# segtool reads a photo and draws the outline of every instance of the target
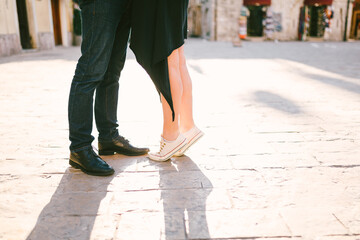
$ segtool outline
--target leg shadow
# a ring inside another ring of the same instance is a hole
[[[206,239],[210,238],[206,215],[206,201],[208,196],[211,192],[213,187],[210,181],[194,162],[188,156],[182,156],[184,157],[174,159],[174,161],[167,162],[160,165],[156,164],[159,169],[161,196],[163,202],[163,206],[165,226],[165,239]]]
[[[43,209],[39,216],[36,224],[26,240],[59,239],[79,239],[83,240],[90,239],[96,218],[101,216],[106,213],[106,209],[101,209],[100,205],[107,195],[109,191],[108,189],[111,182],[115,176],[123,171],[129,165],[133,163],[137,159],[116,155],[111,157],[107,157],[106,161],[113,166],[116,172],[114,175],[107,177],[100,177],[90,176],[72,168],[67,169],[49,203]]]

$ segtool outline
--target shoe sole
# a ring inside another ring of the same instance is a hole
[[[201,130],[194,138],[193,136],[193,139],[189,141],[190,142],[186,145],[176,153],[172,156],[179,157],[183,156],[186,151],[202,137],[204,136],[204,134]],[[180,151],[182,151],[182,153],[177,153]]]
[[[168,156],[164,158],[158,157],[150,157],[153,155],[149,155],[149,158],[154,161],[163,162],[167,161],[167,160],[171,159],[171,158],[175,153],[179,151],[186,145],[185,141],[187,140],[185,138],[184,140],[181,144],[168,154]]]
[[[116,151],[100,150],[98,151],[99,155],[107,156],[110,155],[120,154],[128,156],[139,156],[144,155],[148,153],[148,151],[139,153],[126,152],[125,150],[124,152]]]
[[[89,171],[88,171],[84,168],[78,164],[74,162],[71,160],[69,160],[69,164],[74,168],[76,169],[80,169],[83,172],[89,175],[96,176],[109,176],[113,174],[114,174],[115,171],[114,170],[110,172],[106,173],[93,172]]]

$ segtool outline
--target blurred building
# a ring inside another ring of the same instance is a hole
[[[257,39],[290,40],[309,40],[320,41],[324,40],[337,41],[343,40],[346,24],[346,38],[356,38],[360,27],[360,0],[190,0],[189,19],[190,34],[196,33],[197,36],[201,36],[210,40],[227,41],[232,41],[239,36],[239,20],[246,12],[250,13],[246,16],[246,26],[247,38]],[[196,26],[196,30],[192,26]]]
[[[350,38],[351,38],[355,39],[360,40],[360,0],[355,0],[353,7],[353,12],[351,18],[351,23]]]
[[[68,46],[72,44],[72,17],[73,9],[71,0],[0,0],[0,56],[5,56],[18,53],[23,49],[50,49],[57,45]]]

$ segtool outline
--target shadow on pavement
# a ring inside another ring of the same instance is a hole
[[[332,86],[340,88],[347,91],[355,93],[360,94],[360,81],[359,84],[343,80],[335,78],[333,78],[328,76],[324,76],[316,74],[308,74],[304,73],[303,75],[307,78],[315,80],[325,84],[332,85]]]
[[[299,106],[298,106],[290,100],[273,93],[268,92],[264,91],[257,91],[253,94],[255,95],[255,100],[259,102],[263,103],[269,107],[290,114],[299,114],[303,113],[303,112]]]
[[[136,163],[138,158],[117,155],[106,159],[114,168],[116,172],[113,176],[105,177],[101,177],[89,176],[71,168],[67,169],[49,202],[42,210],[33,229],[26,239],[31,240],[54,239],[79,239],[86,240],[94,238],[92,234],[96,219],[100,217],[109,218],[108,210],[111,203],[104,201],[104,208],[100,206],[109,192],[108,188],[111,184],[112,180],[124,171],[128,167]],[[165,229],[164,228],[165,239],[208,239],[210,236],[206,214],[206,203],[208,195],[211,193],[213,187],[211,182],[193,161],[187,155],[164,163],[160,163],[149,161],[150,165],[159,171],[160,180],[159,185],[163,205]],[[101,219],[101,222],[106,221],[111,229],[102,231],[108,233],[113,237],[113,228],[116,223],[110,219]]]
[[[158,170],[159,168],[161,197],[163,202],[163,206],[165,227],[165,239],[208,239],[210,236],[206,215],[206,203],[208,195],[211,193],[213,187],[210,181],[199,168],[192,159],[186,156],[180,158],[176,158],[176,160],[167,162],[160,165],[156,164]]]
[[[114,168],[116,172],[114,175],[107,177],[98,177],[86,175],[79,171],[71,168],[67,169],[49,203],[43,209],[39,216],[36,224],[26,240],[59,239],[80,239],[85,240],[90,239],[95,220],[99,214],[99,207],[101,202],[108,193],[108,187],[114,177],[122,172],[126,167],[134,162],[134,158],[125,158],[118,160],[119,155],[115,155],[111,158],[121,161],[121,167],[114,166],[113,161],[110,163]]]

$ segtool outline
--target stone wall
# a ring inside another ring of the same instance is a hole
[[[6,56],[18,53],[21,51],[21,46],[19,37],[18,24],[16,9],[16,4],[15,0],[9,1],[0,1],[0,56]]]
[[[49,0],[43,0],[35,2],[36,18],[36,19],[38,43],[37,48],[41,50],[46,50],[54,48],[55,44],[54,43],[54,39],[52,22],[51,3]]]
[[[52,32],[40,32],[39,34],[38,32],[39,45],[39,49],[42,50],[46,50],[51,49],[55,47],[54,40],[54,36]]]
[[[329,40],[336,41],[342,41],[343,39],[345,27],[346,14],[347,4],[347,0],[334,0],[333,4],[334,10],[334,17],[331,21],[331,32],[329,35]],[[351,25],[352,7],[352,3],[348,6],[350,7],[349,11],[348,22],[347,36],[349,36]]]
[[[216,19],[216,30],[217,28],[216,36],[216,40],[221,41],[231,41],[237,36],[238,32],[238,18],[240,14],[240,10],[242,3],[242,1],[238,0],[217,0],[216,13],[217,18]]]
[[[73,15],[72,0],[61,0],[60,3],[61,11],[60,9],[61,18],[61,22],[62,38],[63,42],[62,45],[65,46],[71,46],[73,42],[73,38],[72,34],[73,30]]]
[[[275,32],[274,37],[275,39],[280,40],[297,40],[298,38],[298,29],[299,23],[300,9],[303,5],[303,0],[273,0],[272,3],[271,7],[274,13],[280,13],[282,21],[281,22],[282,30],[279,32]]]
[[[215,22],[216,16],[215,5],[215,1],[211,0],[203,0],[202,3],[202,21],[201,26],[202,24],[202,37],[209,40],[215,40],[216,26]]]
[[[21,47],[19,38],[18,34],[0,34],[0,57],[7,56],[8,56],[19,53],[22,49]]]

